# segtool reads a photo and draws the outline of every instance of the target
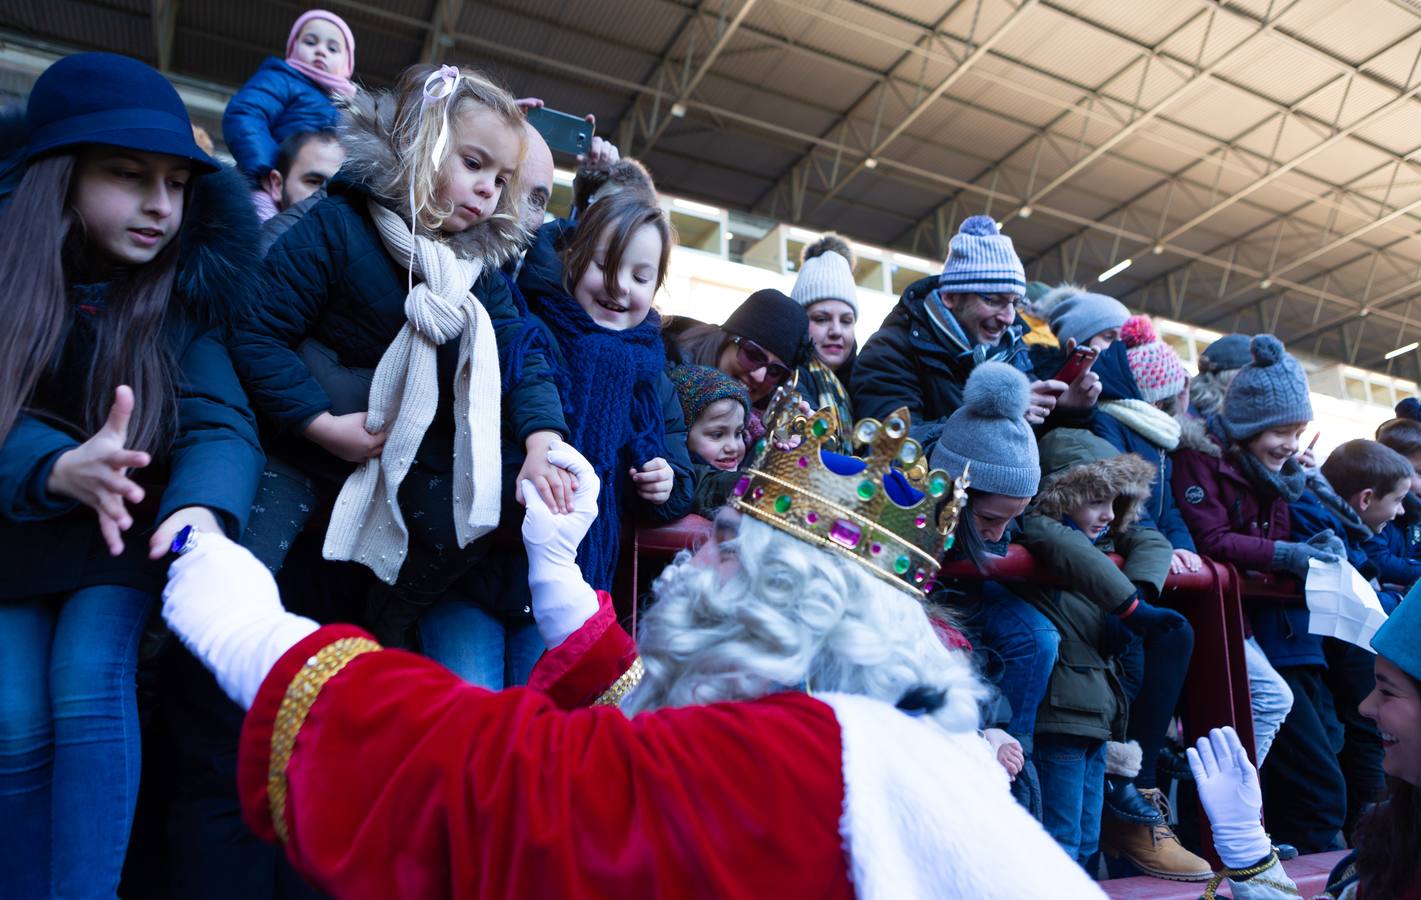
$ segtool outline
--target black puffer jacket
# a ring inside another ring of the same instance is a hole
[[[934,325],[925,309],[929,297],[938,287],[937,275],[914,282],[906,289],[877,332],[870,337],[857,357],[848,383],[854,416],[883,419],[900,407],[907,407],[912,419],[911,435],[930,450],[946,420],[962,403],[962,396],[968,376],[985,359],[1005,362],[1034,378],[1029,352],[1021,337],[1024,327],[1019,321],[1008,330],[998,347],[971,347],[961,335],[950,342]]]
[[[396,167],[383,124],[390,110],[378,108],[359,110],[345,122],[342,141],[350,153],[340,175],[330,183],[328,197],[314,205],[271,246],[265,261],[267,292],[255,311],[235,330],[232,355],[262,421],[275,433],[271,451],[319,477],[342,480],[354,466],[333,457],[301,436],[311,419],[336,407],[334,394],[348,385],[318,378],[299,346],[309,337],[333,351],[337,366],[353,370],[373,369],[404,324],[408,274],[386,251],[367,206],[374,201],[410,220],[406,198],[388,176]],[[494,219],[454,236],[426,235],[448,241],[460,256],[484,261],[484,270],[473,289],[490,316],[501,349],[524,324],[498,267],[518,251],[523,234],[515,223]],[[551,430],[566,434],[558,396],[541,355],[523,361],[523,377],[504,399],[501,419],[506,453],[521,454],[521,442],[534,430]],[[450,469],[453,437],[452,388],[459,343],[451,340],[438,349],[439,405],[418,454],[420,462],[438,471]]]
[[[156,454],[152,465],[132,475],[148,488],[148,499],[133,510],[134,526],[124,534],[125,552],[118,558],[109,556],[92,509],[47,493],[46,484],[57,458],[90,437],[72,424],[80,419],[91,386],[89,369],[105,314],[106,285],[73,285],[65,343],[0,449],[0,570],[5,573],[0,599],[66,592],[87,586],[118,585],[159,592],[164,580],[164,565],[147,560],[148,540],[154,527],[178,509],[198,505],[212,510],[230,538],[239,536],[246,521],[264,461],[253,418],[224,345],[224,330],[259,291],[256,220],[244,181],[230,169],[197,178],[179,237],[180,255],[174,293],[164,325],[163,341],[175,364],[177,419],[171,446]]]

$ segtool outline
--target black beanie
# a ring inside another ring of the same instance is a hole
[[[726,333],[750,340],[779,357],[788,366],[793,368],[802,364],[807,356],[809,319],[805,309],[781,291],[773,289],[763,289],[752,294],[735,309],[721,327]]]

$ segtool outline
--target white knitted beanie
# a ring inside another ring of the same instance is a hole
[[[806,248],[797,278],[791,292],[791,299],[805,307],[823,300],[840,300],[852,308],[856,317],[859,311],[857,300],[857,286],[853,273],[852,252],[845,241],[836,235],[828,234]]]

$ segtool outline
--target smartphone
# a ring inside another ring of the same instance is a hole
[[[589,150],[592,137],[592,125],[585,118],[542,107],[527,111],[527,120],[545,140],[553,151],[576,155],[584,154]]]
[[[1088,346],[1078,346],[1054,377],[1054,379],[1069,385],[1087,371],[1099,355],[1099,350]]]

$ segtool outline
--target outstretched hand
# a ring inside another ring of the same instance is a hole
[[[576,450],[559,439],[549,446],[547,458],[550,463],[571,472],[577,486],[573,494],[570,514],[556,515],[530,483],[525,483],[523,492],[526,505],[522,533],[529,560],[529,583],[534,619],[546,646],[551,649],[559,645],[598,610],[597,594],[586,581],[576,561],[578,548],[596,518],[600,481],[590,463]]]
[[[1215,728],[1186,751],[1198,794],[1210,820],[1216,850],[1226,866],[1237,869],[1257,864],[1272,852],[1272,844],[1261,823],[1262,796],[1257,773],[1233,727]]]
[[[132,526],[133,520],[125,504],[137,504],[143,500],[144,490],[126,476],[129,470],[147,466],[151,460],[148,453],[126,449],[128,427],[135,405],[134,393],[128,385],[116,388],[114,401],[104,425],[84,443],[62,454],[51,469],[45,488],[51,493],[71,498],[95,510],[98,516],[100,531],[112,556],[119,556],[124,548],[122,533]]]

